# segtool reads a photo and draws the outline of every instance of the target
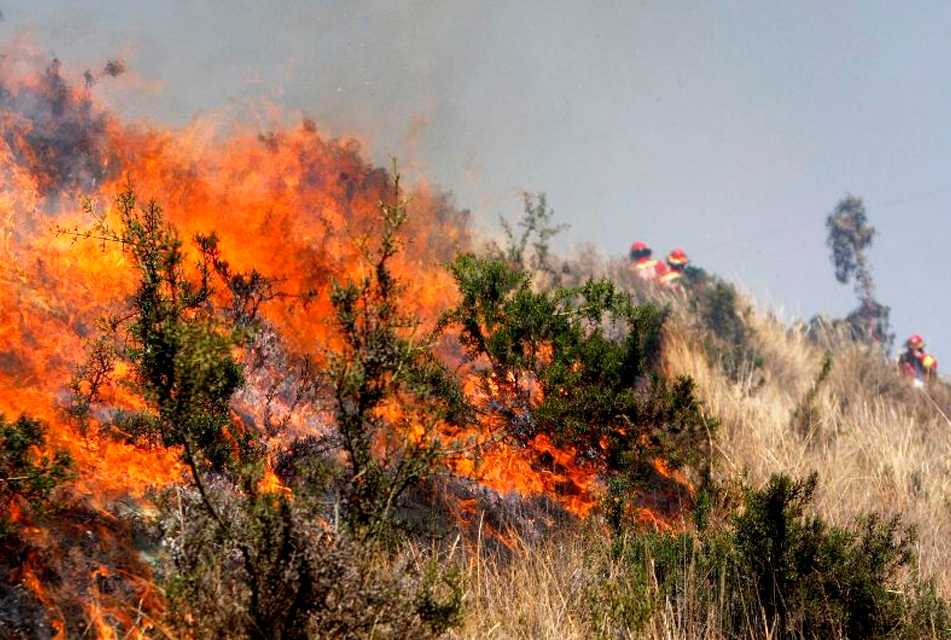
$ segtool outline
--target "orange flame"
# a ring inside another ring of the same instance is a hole
[[[35,58],[14,50],[0,64],[0,148],[0,412],[14,418],[25,412],[50,423],[49,446],[69,449],[79,472],[69,491],[92,509],[103,509],[119,498],[142,498],[151,488],[179,481],[184,473],[176,450],[141,446],[96,432],[113,410],[142,408],[141,400],[120,383],[111,385],[85,434],[64,416],[71,376],[84,356],[84,342],[95,335],[95,319],[122,310],[134,284],[127,258],[119,248],[55,237],[50,227],[88,226],[80,211],[80,196],[89,196],[111,215],[110,203],[130,175],[140,196],[157,198],[185,240],[196,233],[218,232],[222,253],[236,270],[256,269],[278,280],[285,296],[262,310],[290,353],[316,353],[332,339],[326,319],[331,313],[327,287],[332,280],[363,274],[367,267],[358,247],[378,222],[380,201],[389,198],[387,174],[368,164],[355,140],[323,138],[310,120],[264,133],[238,122],[227,132],[210,117],[178,130],[124,124],[109,114],[86,89],[70,88],[57,62],[40,71]],[[598,468],[577,463],[574,450],[556,446],[543,433],[531,439],[528,447],[516,447],[484,437],[501,429],[489,419],[472,433],[482,457],[462,456],[453,462],[455,471],[501,493],[550,497],[581,518],[592,512],[599,495]],[[412,189],[406,246],[394,270],[409,284],[405,298],[429,325],[456,299],[452,278],[442,265],[470,241],[466,213],[457,212],[447,197],[424,183]],[[287,371],[267,364],[240,397],[241,408],[257,421],[265,410],[265,387],[287,376]],[[125,630],[135,627],[95,589],[87,613],[100,638],[116,638],[115,619]],[[297,435],[320,430],[327,420],[317,408],[286,406],[288,428]],[[22,581],[52,613],[59,638],[66,633],[56,602],[28,567]],[[387,419],[408,424],[406,438],[423,438],[424,426],[392,405],[382,408]],[[286,491],[271,469],[260,482],[263,491]],[[93,584],[110,574],[104,566],[93,571]],[[116,380],[129,374],[121,370],[112,373]]]

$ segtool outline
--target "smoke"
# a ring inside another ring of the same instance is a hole
[[[6,66],[0,67],[0,136],[12,155],[15,163],[27,169],[35,178],[39,195],[47,196],[91,190],[104,180],[114,177],[119,168],[114,156],[108,149],[107,132],[110,122],[109,116],[92,103],[88,90],[76,90],[64,79],[60,60],[54,57],[34,79],[25,80],[12,77]]]

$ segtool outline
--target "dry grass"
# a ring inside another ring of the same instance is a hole
[[[466,613],[464,625],[449,637],[475,639],[503,638],[522,639],[558,639],[571,640],[591,637],[584,591],[578,588],[579,578],[586,569],[586,559],[590,551],[575,540],[562,544],[548,542],[541,545],[518,544],[514,558],[484,557],[479,553],[470,554],[468,566],[468,587],[466,597]]]
[[[579,640],[597,638],[624,640],[756,640],[773,637],[773,625],[763,618],[746,620],[739,636],[735,630],[730,631],[725,601],[703,606],[689,595],[696,592],[698,582],[710,577],[699,576],[695,562],[689,562],[678,578],[684,583],[679,592],[687,597],[672,596],[653,581],[644,590],[632,581],[631,567],[614,558],[606,544],[607,533],[583,529],[558,540],[548,540],[540,544],[519,544],[514,556],[485,558],[476,553],[470,554],[467,569],[466,615],[463,626],[448,635],[455,640]],[[615,598],[635,608],[628,619],[619,610],[621,606]],[[647,558],[645,569],[649,571],[653,561]]]
[[[857,515],[871,511],[900,514],[919,528],[922,575],[935,578],[942,592],[951,593],[951,517],[947,496],[951,485],[951,425],[941,407],[948,392],[943,384],[926,392],[916,391],[897,377],[892,366],[866,347],[843,343],[833,352],[834,364],[830,375],[816,396],[816,422],[806,433],[793,426],[792,415],[821,369],[823,350],[795,331],[765,314],[752,314],[750,321],[764,364],[735,385],[712,366],[687,330],[672,330],[667,344],[670,373],[691,375],[710,413],[722,420],[717,439],[717,476],[721,479],[744,478],[758,485],[776,471],[803,476],[814,470],[820,474],[820,490],[814,505],[818,514],[837,524],[849,524]]]
[[[722,422],[715,439],[715,475],[720,481],[763,483],[776,471],[801,476],[818,471],[821,486],[813,506],[817,514],[836,524],[848,525],[865,512],[899,513],[918,528],[921,577],[935,579],[940,593],[951,594],[951,509],[947,497],[951,488],[951,424],[948,418],[951,395],[945,385],[920,393],[895,376],[893,366],[868,348],[836,341],[832,371],[815,395],[813,419],[804,429],[792,419],[821,368],[824,349],[766,313],[749,313],[747,321],[764,364],[735,383],[709,362],[699,338],[687,324],[688,313],[676,304],[666,347],[669,375],[691,375],[710,415]],[[623,576],[600,539],[590,529],[537,545],[520,545],[513,557],[489,559],[471,553],[467,571],[467,613],[464,626],[451,635],[461,640],[497,638],[570,639],[591,637],[661,639],[723,638],[721,612],[714,606],[705,611],[692,610],[690,602],[664,600],[656,589],[646,596],[653,611],[639,632],[605,626],[598,618],[595,586]],[[749,620],[744,635],[750,638],[770,638],[770,625],[764,620]],[[695,580],[692,567],[684,567],[683,581]]]

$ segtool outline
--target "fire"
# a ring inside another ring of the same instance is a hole
[[[237,122],[226,131],[214,118],[200,119],[182,130],[120,122],[87,89],[69,85],[58,62],[43,63],[38,57],[17,49],[0,59],[0,289],[0,412],[11,418],[27,413],[50,424],[49,446],[69,449],[78,472],[68,488],[71,497],[109,521],[116,500],[138,500],[146,512],[148,491],[181,481],[184,472],[177,450],[145,446],[98,430],[115,410],[142,408],[142,401],[119,382],[129,373],[118,369],[85,430],[67,416],[70,382],[84,358],[86,341],[95,338],[97,319],[120,312],[133,287],[133,275],[120,248],[56,236],[50,229],[88,226],[81,212],[81,197],[88,197],[109,214],[113,197],[131,177],[140,196],[157,198],[185,241],[195,233],[218,232],[222,253],[236,270],[255,268],[278,281],[283,296],[261,309],[287,354],[317,353],[331,338],[326,318],[331,314],[327,289],[331,280],[360,275],[366,267],[359,252],[359,239],[369,235],[378,221],[378,205],[387,195],[388,175],[368,163],[357,141],[323,137],[309,118],[265,132]],[[455,470],[502,494],[550,497],[581,518],[596,506],[600,489],[596,467],[579,464],[572,449],[557,446],[541,433],[522,448],[485,438],[498,427],[489,419],[472,434],[481,457],[463,456],[454,462]],[[394,270],[409,284],[405,297],[429,326],[455,298],[451,277],[441,265],[470,242],[466,213],[457,212],[446,196],[423,182],[412,191],[406,245]],[[97,585],[112,580],[116,567],[100,566],[91,571],[87,617],[100,638],[127,637],[138,624]],[[262,423],[272,409],[272,392],[288,369],[266,365],[249,375],[249,388],[239,396],[239,410]],[[318,431],[327,419],[318,408],[284,402],[285,425],[292,436]],[[27,564],[21,580],[47,609],[59,638],[67,632],[57,599]],[[392,414],[388,418],[409,423],[407,438],[421,438],[424,427],[411,416]],[[270,469],[261,482],[262,491],[286,490]],[[156,610],[157,596],[143,587],[142,598]],[[143,566],[123,574],[122,579],[148,574]],[[460,503],[460,514],[475,508]]]
[[[578,464],[573,449],[555,447],[545,434],[539,434],[532,439],[527,448],[512,447],[497,443],[485,445],[478,458],[468,458],[458,461],[456,470],[459,474],[479,480],[482,484],[503,494],[518,494],[524,496],[548,496],[555,500],[568,511],[580,517],[586,517],[597,504],[599,491],[598,482],[598,468]]]
[[[62,613],[54,600],[35,575],[28,564],[24,566],[22,573],[21,583],[37,596],[39,600],[47,609],[51,615],[50,624],[53,628],[54,638],[58,640],[65,637],[65,626]]]

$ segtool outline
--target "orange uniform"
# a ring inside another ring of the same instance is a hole
[[[682,290],[681,283],[683,276],[683,272],[689,261],[685,253],[682,249],[673,249],[667,258],[666,271],[660,278],[660,282],[671,289]]]
[[[636,261],[634,265],[635,272],[639,278],[645,281],[652,281],[658,279],[666,270],[665,264],[655,258],[645,257]]]
[[[908,339],[905,344],[906,349],[899,358],[899,366],[902,373],[907,376],[915,378],[917,384],[931,380],[936,376],[938,364],[936,358],[924,351],[925,344],[920,335],[916,334]]]
[[[681,271],[677,270],[669,270],[665,273],[659,278],[660,282],[666,286],[672,287],[676,285],[679,286],[679,283],[683,276]]]
[[[651,249],[642,241],[637,241],[631,246],[630,253],[630,258],[633,263],[633,268],[638,277],[643,281],[648,282],[656,280],[666,272],[666,265],[661,261],[651,257],[652,253]]]

